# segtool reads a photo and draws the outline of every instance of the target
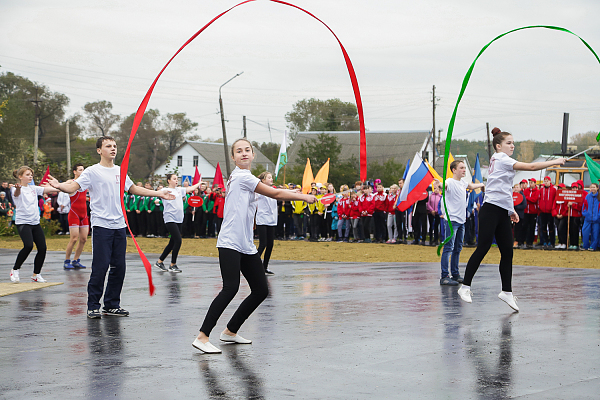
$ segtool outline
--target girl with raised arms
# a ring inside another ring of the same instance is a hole
[[[59,191],[49,186],[43,187],[29,184],[33,181],[33,170],[29,167],[23,166],[13,172],[13,176],[19,181],[11,190],[11,194],[16,207],[16,215],[15,222],[19,235],[23,242],[23,248],[18,254],[14,265],[10,275],[11,282],[16,283],[20,281],[19,272],[22,265],[32,250],[35,242],[37,253],[34,260],[34,268],[32,277],[32,281],[42,283],[47,281],[41,276],[41,271],[46,255],[46,245],[45,236],[40,224],[40,211],[38,203],[38,196]]]
[[[170,240],[155,265],[158,269],[164,272],[169,271],[169,272],[178,273],[182,272],[177,265],[177,258],[182,242],[182,226],[184,217],[183,202],[187,193],[191,193],[199,187],[201,182],[192,186],[182,187],[177,187],[178,181],[178,175],[173,173],[167,175],[168,186],[166,191],[176,197],[172,200],[163,200],[163,217],[167,231],[170,233]],[[171,261],[169,268],[165,267],[164,261],[170,252],[172,252]]]
[[[483,259],[488,252],[495,237],[501,256],[499,267],[502,285],[502,291],[497,296],[515,310],[519,311],[516,300],[512,293],[512,275],[513,237],[511,227],[511,222],[519,223],[519,217],[514,208],[512,194],[513,179],[517,170],[530,171],[535,171],[544,169],[554,165],[561,165],[565,163],[564,157],[544,162],[527,163],[519,162],[511,157],[515,148],[513,136],[507,132],[502,132],[498,127],[492,130],[493,136],[493,145],[495,153],[491,158],[484,202],[479,213],[479,219],[486,222],[479,225],[479,234],[477,247],[467,263],[463,284],[458,292],[462,300],[471,304],[472,300],[470,287],[474,276]]]
[[[275,189],[263,183],[249,171],[254,157],[254,152],[251,143],[245,139],[239,139],[231,146],[231,154],[236,166],[228,178],[222,227],[217,241],[220,268],[224,287],[210,305],[199,334],[191,345],[205,353],[221,353],[221,350],[209,342],[210,333],[227,306],[233,299],[239,289],[240,279],[240,272],[247,280],[251,290],[250,296],[244,299],[228,323],[226,328],[220,335],[220,341],[248,344],[252,341],[243,338],[236,333],[245,321],[268,295],[268,287],[263,265],[253,241],[253,222],[257,207],[256,193],[279,200],[289,201],[300,200],[313,204],[316,200],[314,196],[288,190]]]

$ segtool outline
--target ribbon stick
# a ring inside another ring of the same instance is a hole
[[[258,0],[246,0],[230,8],[216,16],[192,36],[189,40],[185,42],[169,60],[161,70],[150,87],[140,105],[135,115],[133,124],[128,143],[121,166],[120,190],[121,196],[123,200],[125,178],[128,169],[131,145],[142,119],[155,86],[163,72],[175,57],[190,43],[209,26],[223,15],[237,7]],[[362,103],[360,92],[355,72],[350,59],[343,45],[337,36],[330,27],[314,15],[302,8],[290,3],[279,0],[269,0],[269,1],[292,7],[304,12],[323,24],[333,35],[337,41],[343,54],[350,78],[356,102],[359,117],[360,131],[360,176],[362,181],[366,180],[367,176],[367,167],[366,138]],[[132,238],[148,275],[150,295],[152,296],[154,292],[154,288],[151,275],[151,266],[132,234]],[[123,212],[128,229],[131,232],[126,214],[124,202],[121,200]]]
[[[511,33],[522,30],[536,28],[541,28],[565,32],[575,36],[593,53],[597,61],[600,63],[600,58],[588,43],[583,39],[574,33],[564,28],[555,26],[545,25],[535,25],[533,26],[527,26],[511,30],[496,37],[482,48],[468,70],[463,80],[461,89],[452,114],[447,132],[444,160],[443,180],[446,181],[446,173],[448,166],[448,161],[453,130],[459,104],[463,96],[473,71],[475,64],[484,51],[495,41]],[[438,256],[440,255],[441,249],[450,239],[453,235],[454,231],[446,208],[445,189],[445,183],[442,189],[443,200],[446,217],[450,228],[450,232],[446,239],[438,246],[437,251]],[[597,139],[600,142],[600,134],[599,132]]]

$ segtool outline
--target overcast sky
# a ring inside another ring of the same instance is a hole
[[[600,52],[599,0],[500,0],[496,1],[442,0],[399,1],[395,0],[292,0],[330,26],[345,47],[353,63],[363,99],[367,130],[428,130],[432,129],[431,90],[435,84],[438,101],[436,128],[446,131],[465,73],[481,48],[500,33],[526,25],[555,25],[570,29]],[[296,101],[307,98],[355,100],[341,50],[331,33],[318,21],[294,8],[264,0],[237,7],[214,23],[174,59],[159,81],[148,106],[164,113],[184,112],[199,124],[197,132],[204,138],[221,137],[217,88],[237,73],[245,72],[222,88],[229,141],[242,135],[242,115],[248,116],[248,136],[251,140],[280,142],[286,125],[284,117]],[[69,115],[79,112],[85,103],[100,100],[111,101],[115,112],[124,116],[135,112],[155,77],[180,46],[214,17],[239,2],[220,0],[188,1],[56,0],[50,1],[0,0],[0,72],[10,71],[46,85],[52,90],[66,94],[70,99]],[[513,33],[492,44],[478,61],[457,116],[454,138],[485,139],[485,123],[513,132],[516,140],[560,140],[563,112],[570,112],[570,134],[600,129],[600,65],[592,54],[574,35],[543,29],[533,29]]]

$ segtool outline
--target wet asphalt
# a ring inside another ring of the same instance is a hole
[[[218,337],[241,299],[249,293],[244,279],[239,292],[211,335],[211,342],[223,350],[222,354],[202,354],[191,346],[211,301],[221,288],[218,259],[181,255],[178,264],[184,273],[177,274],[153,272],[156,294],[149,297],[146,276],[137,254],[128,254],[128,269],[120,303],[132,315],[91,320],[86,318],[86,286],[90,271],[91,253],[81,256],[87,270],[63,271],[63,253],[49,252],[42,273],[48,281],[62,281],[62,285],[0,297],[0,399],[58,399],[81,398],[104,399],[376,399],[600,399],[600,270],[569,269],[520,266],[514,267],[513,289],[522,312],[516,313],[496,297],[501,288],[497,265],[481,266],[473,283],[473,304],[461,302],[455,287],[439,286],[439,263],[330,263],[271,261],[270,268],[277,274],[269,277],[270,295],[238,332],[253,341],[253,345],[221,344]],[[17,250],[0,250],[4,268],[2,280],[6,282]],[[32,268],[33,253],[23,267],[21,275],[27,278]],[[147,255],[153,264],[157,255]]]

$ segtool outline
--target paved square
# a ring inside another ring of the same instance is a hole
[[[439,264],[379,263],[324,263],[271,261],[270,296],[240,330],[241,335],[253,340],[253,345],[220,344],[217,336],[248,289],[244,279],[239,292],[213,332],[211,342],[222,349],[224,354],[204,355],[191,346],[210,302],[222,287],[217,258],[180,256],[181,275],[153,271],[157,294],[149,298],[145,273],[136,254],[128,254],[128,270],[120,304],[132,313],[130,317],[105,317],[100,320],[86,319],[86,288],[92,256],[85,253],[81,259],[87,270],[69,271],[62,270],[63,253],[49,252],[42,274],[47,280],[65,284],[0,297],[0,399],[61,399],[71,398],[116,399],[248,399],[354,399],[377,398],[420,399],[597,399],[600,386],[600,270],[567,269],[515,266],[513,284],[522,311],[517,314],[497,298],[501,286],[497,266],[483,265],[473,281],[473,304],[461,302],[454,287],[439,286]],[[4,260],[3,281],[7,279],[17,250],[0,250],[0,257]],[[32,269],[33,254],[22,268],[22,277],[28,277]],[[153,264],[156,256],[148,256]]]

